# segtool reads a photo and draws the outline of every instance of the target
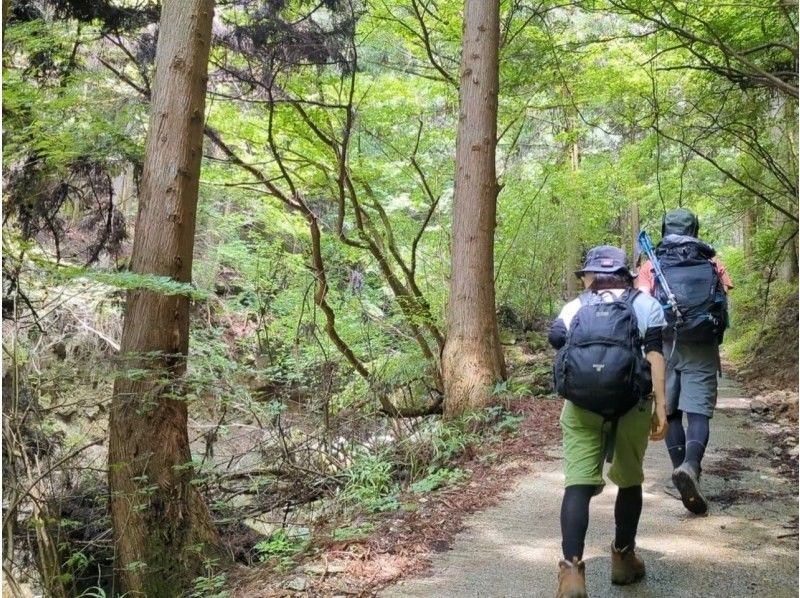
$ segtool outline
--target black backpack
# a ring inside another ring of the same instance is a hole
[[[665,316],[668,324],[682,342],[700,344],[721,343],[728,321],[727,297],[716,267],[711,260],[715,253],[710,246],[698,240],[688,240],[684,238],[674,241],[666,239],[656,249],[656,255],[665,278],[676,300],[680,318],[679,320],[672,309],[665,309]],[[663,305],[667,305],[667,295],[656,278],[656,299]]]
[[[636,315],[631,304],[640,291],[628,289],[619,297],[607,302],[598,294],[591,292],[583,293],[579,298],[582,304],[569,326],[565,345],[558,351],[554,364],[555,391],[578,406],[596,413],[607,419],[614,419],[626,413],[651,392],[652,386],[649,363],[644,358],[641,339]]]

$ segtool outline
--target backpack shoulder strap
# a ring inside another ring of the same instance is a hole
[[[578,299],[580,303],[581,307],[591,304],[591,298],[593,293],[591,290],[587,290],[580,294],[579,293]]]
[[[631,287],[625,290],[621,298],[621,300],[631,306],[636,298],[642,291],[636,288]]]
[[[620,299],[628,308],[632,317],[632,322],[636,329],[637,336],[642,335],[639,330],[638,317],[633,306],[634,301],[641,293],[640,289],[632,288],[627,288]]]

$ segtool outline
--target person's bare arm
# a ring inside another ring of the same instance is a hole
[[[649,351],[646,355],[646,359],[650,363],[651,369],[653,388],[655,396],[655,404],[652,418],[650,439],[655,441],[663,439],[666,435],[667,428],[666,409],[666,391],[665,387],[666,369],[666,365],[663,355],[657,351]]]
[[[638,276],[636,280],[636,285],[638,289],[650,295],[654,295],[654,273],[652,269],[652,265],[650,261],[646,261],[639,270]]]

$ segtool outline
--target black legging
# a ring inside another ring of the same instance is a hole
[[[573,485],[565,489],[561,510],[562,550],[565,560],[570,561],[575,557],[582,560],[589,518],[589,507],[590,501],[596,490],[596,486],[590,485]],[[629,546],[633,546],[642,509],[642,485],[619,489],[615,504],[615,521],[616,531],[614,544],[616,548],[623,549]]]
[[[668,417],[668,429],[666,437],[666,443],[673,467],[677,468],[685,461],[691,463],[699,470],[709,438],[709,418],[705,415],[694,413],[686,413],[688,426],[685,432],[683,425],[683,411],[677,410]]]

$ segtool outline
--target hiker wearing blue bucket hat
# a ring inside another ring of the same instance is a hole
[[[662,308],[652,297],[633,288],[634,276],[629,269],[624,251],[613,246],[600,246],[589,250],[583,267],[574,273],[583,281],[585,292],[565,305],[551,327],[548,340],[558,350],[553,369],[556,390],[565,400],[560,420],[563,435],[565,490],[561,511],[562,545],[563,558],[560,562],[558,598],[579,598],[586,595],[583,555],[591,498],[601,492],[605,484],[603,476],[604,462],[609,461],[608,478],[618,486],[615,510],[615,536],[612,546],[611,583],[630,584],[644,576],[644,562],[635,554],[635,539],[642,507],[643,460],[649,439],[662,440],[666,431],[665,394],[665,366],[662,354],[662,329],[666,324]]]

